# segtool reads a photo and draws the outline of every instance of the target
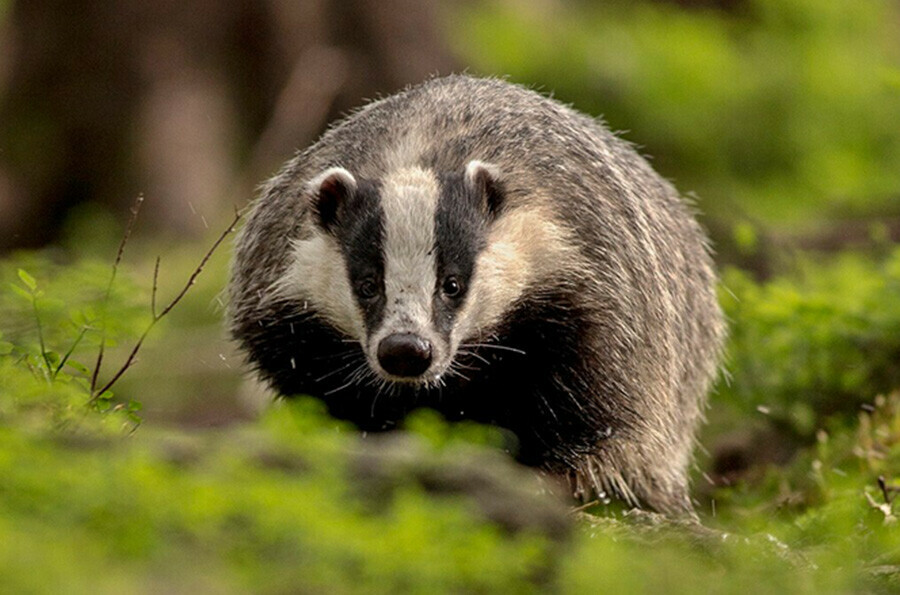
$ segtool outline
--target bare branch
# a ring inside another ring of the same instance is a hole
[[[135,362],[135,358],[145,339],[148,335],[150,331],[159,319],[154,319],[145,330],[134,346],[125,362],[108,382],[93,395],[89,402],[92,404],[104,393],[112,387],[121,377]]]
[[[131,214],[118,248],[116,257],[112,269],[112,273],[105,294],[101,311],[104,318],[98,355],[91,378],[90,390],[93,396],[101,368],[104,354],[106,335],[106,327],[105,318],[112,287],[116,277],[118,266],[122,259],[126,245],[131,235],[144,199],[143,194],[139,194],[136,198],[131,210]]]
[[[196,280],[213,254],[228,235],[235,231],[235,227],[243,215],[237,211],[232,221],[229,225],[220,235],[204,256],[180,292],[160,313],[155,319],[157,321],[167,314],[174,306],[178,304]]]
[[[132,365],[144,341],[155,325],[177,305],[193,285],[211,257],[228,235],[235,231],[235,227],[241,218],[243,214],[236,210],[234,219],[219,236],[203,257],[180,292],[174,298],[158,315],[154,313],[153,318],[132,349],[125,362],[109,381],[98,390],[92,392],[90,403],[94,403],[101,395],[111,388]],[[154,272],[154,309],[155,310],[156,279],[157,272]],[[159,265],[159,259],[157,259],[157,271]]]
[[[157,256],[154,269],[152,290],[151,299],[151,308],[152,316],[155,320],[157,318],[156,309],[156,299],[158,288],[158,277],[161,257]]]

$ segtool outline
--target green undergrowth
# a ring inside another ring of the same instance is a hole
[[[144,426],[134,436],[109,429],[77,432],[35,428],[5,414],[0,425],[0,588],[5,592],[147,592],[197,590],[204,592],[542,592],[548,589],[574,593],[614,590],[632,592],[848,592],[863,588],[889,593],[891,576],[879,577],[876,569],[900,562],[900,541],[886,514],[867,502],[866,493],[879,503],[882,495],[862,484],[850,463],[847,475],[835,476],[832,466],[849,462],[823,451],[808,469],[815,477],[790,469],[777,481],[789,483],[797,472],[798,487],[819,495],[802,510],[780,511],[766,483],[753,492],[735,489],[731,502],[722,497],[723,517],[703,519],[721,533],[697,537],[663,526],[648,536],[619,517],[619,526],[595,526],[583,519],[562,542],[539,531],[512,532],[482,517],[468,499],[434,495],[418,484],[400,485],[385,504],[372,508],[372,495],[358,489],[346,455],[357,439],[307,401],[274,410],[252,425],[202,433],[168,432]],[[444,438],[425,452],[434,459],[474,448],[462,437],[446,442],[455,430],[431,418],[419,422],[421,429]],[[878,463],[882,471],[896,466],[900,451],[887,450],[894,463]]]
[[[152,402],[155,386],[134,381],[91,405],[90,375],[102,333],[113,343],[105,379],[148,323],[146,285],[123,268],[106,301],[109,268],[87,258],[64,263],[42,254],[21,254],[0,267],[0,592],[461,592],[888,593],[900,586],[900,543],[893,500],[900,487],[900,384],[898,376],[900,249],[882,257],[846,255],[823,262],[801,259],[794,269],[762,283],[734,270],[724,273],[722,300],[731,322],[728,367],[731,377],[715,394],[703,443],[709,453],[696,483],[701,525],[682,525],[596,506],[586,514],[570,512],[501,451],[505,438],[497,431],[470,424],[452,425],[425,411],[413,417],[396,443],[363,436],[326,416],[316,402],[303,400],[273,408],[258,418],[215,429],[185,429],[142,420],[136,401]],[[755,458],[750,448],[740,472],[716,471],[717,445],[748,429],[791,448],[780,460]],[[164,350],[178,328],[162,324],[148,340]],[[197,327],[192,332],[217,336],[217,329]]]
[[[763,284],[757,283],[747,274],[737,269],[728,269],[723,276],[720,298],[730,322],[729,380],[719,388],[719,402],[739,408],[746,415],[760,415],[799,438],[809,441],[819,429],[852,421],[865,408],[872,408],[875,397],[900,388],[900,250],[895,249],[885,257],[872,259],[846,252],[823,263],[810,258],[800,258],[789,275],[780,275]]]

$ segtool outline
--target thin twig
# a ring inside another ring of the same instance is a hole
[[[229,234],[234,232],[237,224],[243,215],[239,212],[235,210],[235,216],[230,224],[220,235],[205,255],[184,286],[177,296],[169,303],[155,319],[157,321],[164,316],[180,301],[195,282],[197,278],[217,248],[225,239]]]
[[[191,288],[213,254],[229,234],[233,233],[243,214],[236,210],[234,219],[213,244],[201,260],[182,289],[175,297],[159,314],[155,314],[147,327],[134,346],[124,364],[102,388],[92,393],[90,403],[94,403],[99,397],[113,386],[119,379],[135,362],[136,356],[146,338],[155,325],[176,306]]]
[[[152,292],[151,297],[151,310],[154,320],[157,316],[156,311],[156,299],[158,288],[158,277],[161,257],[157,256],[154,269],[153,280]]]
[[[118,266],[122,259],[125,247],[129,239],[133,229],[144,198],[143,194],[139,194],[136,199],[134,204],[131,209],[131,216],[128,222],[124,233],[119,245],[116,257],[112,269],[112,273],[105,294],[101,311],[103,320],[98,356],[92,373],[90,389],[92,395],[94,394],[103,359],[105,346],[106,334],[106,314],[113,284],[115,280]]]
[[[890,492],[889,486],[887,484],[884,476],[879,476],[877,479],[878,484],[882,492],[883,497],[886,504],[890,505],[893,497]]]
[[[89,402],[92,404],[104,393],[112,387],[118,380],[131,366],[135,362],[135,358],[145,339],[148,335],[150,331],[159,319],[153,319],[134,346],[126,361],[108,382],[93,395]]]
[[[84,326],[75,340],[72,344],[69,349],[61,359],[54,372],[52,377],[56,378],[76,348],[83,338],[90,327]]]

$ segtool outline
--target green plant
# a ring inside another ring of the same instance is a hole
[[[160,259],[155,262],[150,301],[150,321],[145,323],[137,310],[136,291],[131,287],[123,293],[116,290],[118,270],[144,198],[138,197],[121,241],[107,282],[102,290],[98,267],[92,262],[60,265],[34,255],[29,260],[38,270],[56,278],[51,291],[46,290],[30,272],[20,267],[15,268],[16,281],[7,281],[13,296],[20,298],[20,303],[0,298],[0,310],[12,321],[31,320],[34,324],[34,338],[30,336],[29,330],[13,323],[11,340],[0,342],[0,357],[13,360],[20,368],[27,369],[34,379],[43,381],[49,388],[45,404],[52,407],[54,403],[69,411],[73,406],[70,388],[81,394],[85,404],[93,410],[104,413],[116,412],[123,415],[136,428],[140,423],[141,403],[133,399],[119,404],[114,400],[113,387],[131,366],[150,332],[184,298],[217,248],[234,229],[240,218],[239,212],[206,252],[181,289],[162,309],[156,308]],[[109,347],[124,339],[134,340],[133,345],[119,368],[106,380],[100,381],[104,357]],[[19,386],[18,391],[6,391],[5,398],[21,401],[22,395],[34,393]],[[95,364],[87,366],[84,357],[90,349],[96,350]],[[12,265],[7,263],[0,272],[0,279],[9,276]],[[62,387],[68,398],[54,397],[54,387]],[[14,367],[9,373],[14,376],[18,373]]]
[[[801,258],[795,273],[781,275],[764,283],[758,283],[745,273],[733,268],[726,270],[722,281],[721,301],[731,323],[727,367],[731,381],[721,383],[716,402],[735,406],[748,416],[764,416],[799,437],[810,441],[818,429],[831,423],[844,423],[855,418],[862,407],[870,407],[876,395],[886,394],[900,386],[900,249],[896,249],[880,261],[849,253],[843,254],[826,263],[816,262],[811,258]]]

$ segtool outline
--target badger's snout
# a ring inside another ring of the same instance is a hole
[[[394,333],[386,337],[379,342],[377,352],[378,361],[384,370],[389,374],[399,377],[418,377],[428,370],[432,362],[433,349],[431,342],[415,334],[409,333]]]

